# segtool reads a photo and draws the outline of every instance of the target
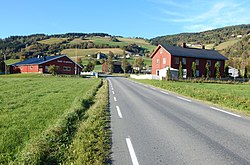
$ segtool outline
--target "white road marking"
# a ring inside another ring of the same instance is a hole
[[[224,110],[219,109],[214,107],[210,107],[210,108],[224,113],[237,117],[242,117],[238,115]]]
[[[149,86],[145,85],[143,86],[147,87]]]
[[[114,97],[114,101],[117,101],[116,97]]]
[[[176,97],[178,98],[185,101],[192,102],[191,100],[181,97]]]
[[[170,94],[164,91],[160,91],[163,93],[168,95]]]
[[[156,90],[156,88],[152,87],[150,87],[151,89]]]
[[[116,106],[117,112],[119,117],[122,118],[123,118],[122,115],[121,111],[120,110],[119,106]]]
[[[116,92],[112,91],[113,94],[116,94],[114,93]]]
[[[131,138],[126,138],[126,141],[127,145],[130,155],[130,156],[132,160],[132,164],[135,165],[139,165],[135,152],[133,148],[132,143],[130,139]]]
[[[112,86],[111,90],[114,90]]]

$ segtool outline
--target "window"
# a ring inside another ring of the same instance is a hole
[[[211,66],[211,60],[207,60],[208,65]]]
[[[182,58],[182,64],[185,65],[186,65],[186,58]]]
[[[175,64],[179,64],[179,58],[177,57],[175,57]]]
[[[71,67],[63,66],[63,71],[71,71]]]
[[[195,62],[198,67],[199,65],[199,60],[197,59],[196,58]]]
[[[30,66],[30,70],[34,69],[33,68],[33,66]]]
[[[166,64],[166,58],[163,58],[163,64]]]
[[[159,76],[159,70],[156,71],[157,76]]]
[[[159,63],[159,59],[156,59],[156,63],[158,64]]]
[[[199,77],[199,70],[196,70],[196,76]]]
[[[161,55],[163,51],[161,47],[160,52]]]
[[[221,61],[216,61],[218,62],[218,66],[221,67]]]

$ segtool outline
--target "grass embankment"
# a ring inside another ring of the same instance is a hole
[[[229,84],[207,83],[203,83],[181,82],[163,81],[151,80],[138,80],[138,81],[152,85],[156,87],[162,88],[171,91],[190,97],[206,101],[231,109],[233,111],[245,114],[250,115],[250,84]]]
[[[15,161],[19,163],[22,162],[31,163],[48,162],[48,163],[58,161],[54,159],[60,160],[61,153],[56,152],[66,147],[70,140],[71,134],[75,128],[76,121],[80,119],[83,113],[91,101],[92,97],[101,84],[101,80],[95,79],[59,78],[13,78],[6,76],[1,76],[0,83],[1,92],[0,93],[0,130],[1,134],[0,139],[0,163],[4,164]]]
[[[109,128],[110,126],[110,115],[108,111],[107,112],[108,106],[108,85],[106,80],[104,85],[98,92],[96,97],[94,101],[94,105],[87,111],[84,117],[85,118],[81,124],[71,146],[66,154],[67,158],[64,164],[91,164],[89,165],[96,164],[110,164],[110,149],[111,143],[110,139],[111,133]]]

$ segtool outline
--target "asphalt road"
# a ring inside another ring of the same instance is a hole
[[[199,164],[219,165],[223,164],[250,164],[250,118],[231,113],[220,108],[187,98],[143,84],[136,83],[128,79],[116,77],[108,77],[109,85],[111,118],[112,140],[112,164],[119,165],[139,164],[144,165],[166,164],[173,165],[188,164],[192,165]]]

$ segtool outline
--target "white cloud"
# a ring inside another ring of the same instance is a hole
[[[201,2],[197,0],[190,0],[188,5],[189,9],[185,10],[174,2],[172,1],[156,0],[163,4],[173,6],[177,8],[166,7],[166,9],[159,9],[161,16],[157,19],[164,22],[173,23],[183,27],[184,30],[193,31],[200,31],[209,30],[215,28],[231,25],[241,24],[245,24],[250,23],[250,19],[249,4],[243,1],[237,2],[236,0],[218,1],[211,1]]]

